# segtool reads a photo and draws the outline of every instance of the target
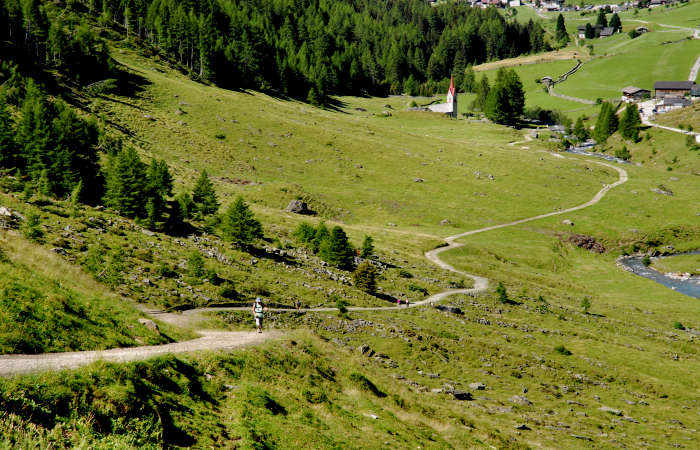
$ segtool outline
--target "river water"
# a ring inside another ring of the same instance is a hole
[[[695,276],[687,279],[680,279],[667,276],[651,268],[644,265],[640,256],[625,257],[620,259],[620,263],[627,269],[637,275],[645,277],[672,289],[680,293],[696,298],[700,298],[700,277]],[[686,254],[700,254],[700,252],[691,252]],[[674,257],[672,256],[665,256],[661,258]]]

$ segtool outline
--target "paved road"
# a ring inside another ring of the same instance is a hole
[[[150,346],[93,351],[54,353],[35,355],[0,355],[0,376],[8,376],[52,370],[70,369],[86,365],[99,360],[122,362],[146,359],[159,355],[171,353],[181,353],[206,350],[222,350],[258,344],[268,339],[280,338],[281,332],[266,332],[261,334],[254,332],[227,332],[199,330],[201,337],[193,340],[157,346]],[[571,208],[460,233],[445,238],[446,245],[424,253],[427,259],[443,269],[471,278],[475,282],[472,288],[447,290],[430,296],[423,300],[410,304],[410,308],[438,302],[449,296],[457,294],[476,295],[487,290],[489,285],[489,279],[460,271],[440,259],[439,254],[463,246],[457,240],[464,237],[493,230],[517,225],[544,218],[580,210],[598,203],[609,190],[627,181],[629,177],[624,169],[603,162],[593,161],[594,163],[612,168],[619,173],[619,181],[605,186],[588,202]],[[200,308],[178,313],[167,313],[160,311],[148,311],[151,315],[166,322],[180,321],[183,316],[212,311],[250,311],[251,307],[231,307],[229,308]],[[350,311],[406,310],[406,307],[348,307]],[[301,311],[326,312],[335,312],[336,307],[302,309]],[[276,308],[271,311],[284,312],[293,312],[297,310]]]

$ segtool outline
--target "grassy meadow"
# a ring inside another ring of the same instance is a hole
[[[461,309],[453,314],[427,306],[397,311],[334,313],[271,313],[265,323],[283,336],[258,347],[235,351],[162,357],[130,364],[98,363],[76,370],[0,379],[0,448],[158,448],[170,446],[252,448],[542,448],[693,447],[700,424],[699,348],[700,302],[618,268],[616,258],[627,253],[700,249],[700,152],[688,150],[683,135],[650,127],[635,144],[613,136],[595,150],[613,153],[624,144],[632,155],[628,182],[610,191],[600,203],[579,211],[466,237],[463,246],[440,256],[459,270],[489,278],[491,290],[477,297],[453,296],[443,302]],[[413,302],[448,288],[471,286],[471,279],[435,267],[422,256],[452,234],[576,206],[591,199],[602,186],[617,181],[619,173],[588,158],[555,153],[546,137],[524,143],[524,131],[463,118],[456,120],[430,113],[407,111],[410,97],[369,98],[339,97],[326,109],[259,93],[229,91],[194,82],[164,61],[121,42],[112,49],[115,59],[140,82],[136,96],[104,95],[85,99],[85,112],[103,117],[110,131],[138,149],[144,159],[165,158],[174,175],[177,192],[189,192],[203,169],[211,175],[223,207],[242,194],[263,224],[266,238],[245,249],[223,241],[215,229],[178,236],[153,233],[107,209],[83,207],[74,212],[67,201],[32,198],[25,201],[3,181],[0,205],[40,217],[42,239],[30,243],[14,230],[0,233],[0,292],[8,293],[1,313],[0,350],[5,353],[77,350],[150,344],[195,337],[196,329],[162,325],[160,335],[139,325],[136,303],[171,310],[221,304],[248,305],[258,295],[275,305],[334,306],[339,299],[351,305],[386,306],[398,295]],[[628,43],[626,34],[594,43],[594,54],[579,73],[557,87],[558,92],[592,99],[619,95],[619,88],[687,71],[698,41],[660,45],[672,32],[648,34]],[[292,236],[301,222],[342,226],[356,248],[367,234],[374,238],[376,259],[380,266],[379,295],[368,295],[352,285],[350,273],[328,266]],[[534,79],[566,72],[575,62],[555,59],[514,66],[527,90],[527,105],[559,109],[573,116],[596,114],[597,107],[548,97]],[[250,313],[218,312],[202,315],[198,328],[252,330]],[[317,216],[301,216],[283,211],[292,199],[304,199]],[[697,255],[653,261],[683,271],[697,263]],[[191,272],[192,254],[202,255],[206,277]],[[598,254],[574,244],[582,236],[602,245]],[[664,119],[698,123],[695,109],[685,117]],[[474,97],[460,96],[461,112]],[[493,292],[500,281],[506,292]]]

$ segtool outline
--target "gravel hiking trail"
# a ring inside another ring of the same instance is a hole
[[[36,355],[0,355],[0,376],[4,377],[50,370],[61,370],[77,368],[100,360],[116,362],[124,362],[147,359],[159,355],[201,351],[224,350],[259,344],[269,339],[280,339],[284,334],[278,331],[254,332],[232,332],[197,330],[201,337],[192,340],[162,345],[112,349],[108,350],[40,354]],[[598,161],[591,162],[611,168],[618,172],[620,178],[615,183],[604,186],[591,200],[578,206],[505,223],[464,232],[445,238],[445,245],[426,252],[425,256],[429,261],[446,270],[471,278],[474,282],[474,286],[470,288],[446,290],[409,305],[409,309],[438,302],[451,295],[462,294],[474,296],[486,291],[489,285],[489,279],[458,270],[440,259],[439,254],[465,245],[456,241],[464,237],[493,230],[517,225],[544,218],[577,211],[594,205],[602,199],[608,191],[628,181],[628,174],[624,169]],[[251,307],[247,307],[207,307],[188,310],[178,313],[141,309],[156,319],[175,325],[188,324],[190,316],[212,311],[250,311]],[[310,312],[335,312],[338,308],[331,307],[296,309],[287,308],[270,308],[270,311],[281,312],[305,311]],[[388,306],[386,307],[347,307],[349,311],[405,310],[406,306]]]

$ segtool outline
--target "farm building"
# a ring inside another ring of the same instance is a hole
[[[655,98],[661,99],[667,96],[682,97],[691,93],[691,91],[695,86],[695,82],[691,81],[657,81],[654,86],[655,94]]]
[[[692,102],[689,100],[684,98],[669,96],[664,98],[662,103],[656,106],[656,108],[658,113],[664,113],[672,110],[690,106]]]
[[[615,28],[611,27],[603,27],[600,31],[599,37],[601,38],[608,37],[612,36],[615,32]]]
[[[626,102],[631,102],[641,100],[649,97],[651,92],[648,90],[640,88],[633,86],[628,86],[622,90],[622,100]]]

